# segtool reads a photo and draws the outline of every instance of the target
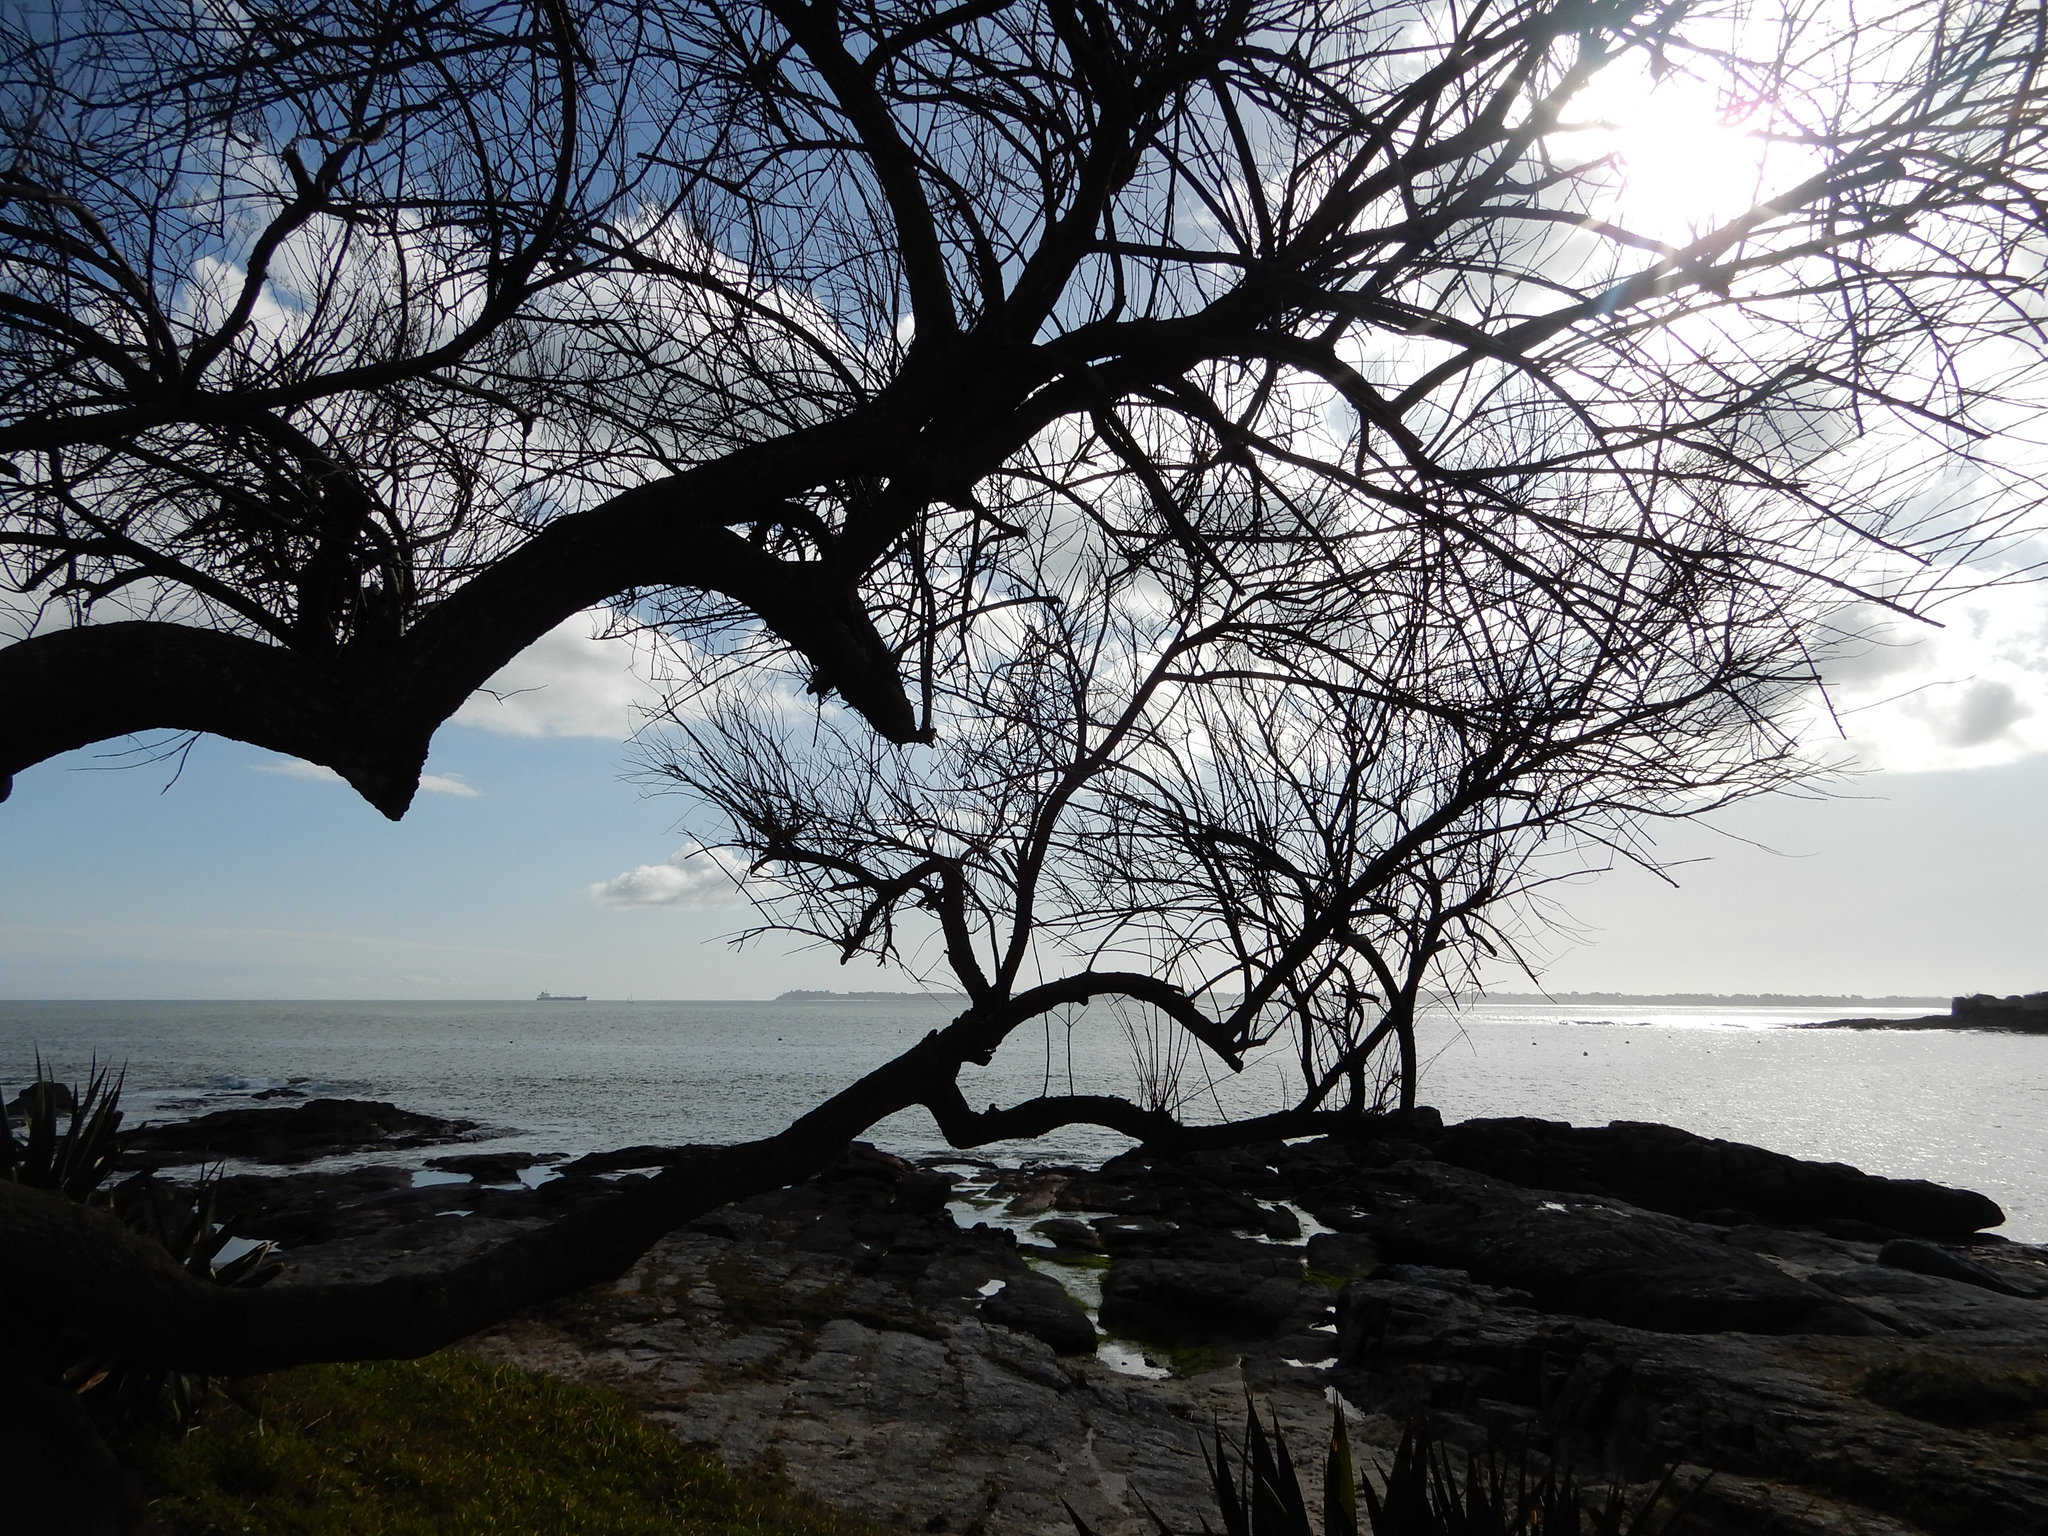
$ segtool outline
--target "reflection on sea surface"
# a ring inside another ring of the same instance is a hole
[[[25,1078],[37,1048],[60,1074],[81,1074],[93,1058],[128,1064],[129,1101],[136,1116],[179,1117],[284,1088],[270,1103],[314,1093],[386,1099],[429,1113],[468,1116],[505,1129],[500,1146],[575,1152],[633,1144],[720,1141],[765,1134],[943,1023],[956,1003],[828,1002],[452,1003],[152,1002],[0,1004],[0,1082]],[[1526,1115],[1584,1123],[1646,1118],[1896,1177],[1922,1177],[1978,1189],[2006,1206],[2008,1236],[2048,1241],[2048,1038],[1979,1031],[1802,1031],[1787,1025],[1830,1017],[1827,1011],[1487,1005],[1423,1021],[1424,1097],[1447,1116]],[[962,1085],[971,1103],[1009,1102],[1044,1090],[1135,1088],[1130,1041],[1105,1010],[1080,1011],[1014,1038],[988,1069],[971,1069]],[[1181,1076],[1193,1116],[1240,1115],[1280,1107],[1299,1087],[1283,1055],[1271,1054],[1237,1075],[1192,1059]],[[1042,1140],[983,1149],[997,1159],[1099,1160],[1129,1143],[1110,1133],[1079,1127]],[[912,1111],[880,1125],[871,1139],[906,1154],[938,1151],[942,1144],[926,1115]]]

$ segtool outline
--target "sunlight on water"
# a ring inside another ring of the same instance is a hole
[[[132,1118],[165,1118],[242,1104],[267,1089],[392,1100],[409,1109],[475,1118],[504,1133],[490,1145],[572,1153],[631,1144],[729,1141],[768,1133],[948,1020],[948,1006],[924,1002],[543,1004],[518,1001],[479,1003],[0,1003],[1,1080],[25,1080],[37,1048],[60,1074],[81,1074],[93,1058],[127,1065]],[[1820,1012],[1487,1006],[1425,1021],[1423,1098],[1450,1118],[1525,1114],[1583,1124],[1645,1118],[1895,1177],[1920,1177],[1982,1190],[2006,1207],[2008,1236],[2048,1241],[2048,1037],[1949,1031],[1809,1031],[1785,1027]],[[962,1088],[976,1107],[1073,1087],[1136,1091],[1130,1044],[1112,1020],[1093,1012],[1009,1043],[989,1068],[968,1069]],[[1298,1086],[1282,1059],[1268,1056],[1238,1076],[1191,1061],[1181,1081],[1193,1115],[1251,1114],[1281,1107]],[[1115,1134],[1079,1127],[1042,1140],[981,1149],[1002,1160],[1097,1160],[1129,1145]],[[906,1154],[943,1148],[927,1115],[911,1110],[879,1125],[871,1139]]]

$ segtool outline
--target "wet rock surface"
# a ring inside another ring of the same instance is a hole
[[[477,1129],[477,1123],[418,1114],[381,1101],[318,1098],[288,1107],[223,1110],[168,1124],[143,1126],[124,1137],[128,1163],[179,1164],[239,1157],[272,1164],[295,1164],[339,1154],[423,1147],[458,1140]]]
[[[2048,1533],[2048,1254],[1953,1228],[1990,1202],[1930,1185],[1897,1200],[1854,1170],[1791,1161],[1650,1126],[1588,1139],[1539,1122],[1474,1122],[1445,1130],[1421,1113],[1367,1138],[1267,1145],[1174,1158],[1125,1155],[1098,1169],[909,1163],[859,1146],[821,1178],[718,1211],[671,1236],[622,1279],[493,1330],[475,1348],[619,1389],[657,1421],[734,1461],[769,1460],[810,1490],[909,1530],[1048,1535],[1070,1531],[1061,1498],[1109,1536],[1152,1530],[1145,1503],[1181,1530],[1212,1522],[1197,1437],[1217,1418],[1239,1422],[1248,1389],[1271,1407],[1309,1461],[1327,1431],[1326,1391],[1341,1393],[1366,1462],[1385,1460],[1405,1416],[1426,1411],[1455,1443],[1550,1446],[1583,1471],[1646,1481],[1677,1462],[1688,1486],[1715,1469],[1693,1505],[1699,1532],[1964,1536]],[[231,1189],[254,1204],[241,1230],[285,1239],[299,1280],[360,1278],[454,1260],[643,1175],[568,1173],[530,1188],[479,1181],[521,1171],[446,1161],[472,1178],[415,1188],[402,1170],[248,1179]],[[1680,1172],[1608,1165],[1613,1147],[1668,1148]],[[1765,1173],[1806,1216],[1760,1219]],[[1906,1211],[1944,1211],[1945,1237],[1901,1225]],[[1663,1201],[1651,1209],[1618,1192],[1623,1184]],[[639,1149],[613,1166],[652,1167]]]
[[[1986,1196],[1922,1181],[1879,1178],[1844,1164],[1809,1162],[1748,1145],[1696,1136],[1669,1126],[1619,1121],[1604,1127],[1580,1127],[1535,1119],[1476,1119],[1445,1129],[1430,1149],[1441,1160],[1519,1184],[1556,1190],[1612,1195],[1643,1208],[1687,1217],[1722,1211],[1782,1223],[1862,1224],[1875,1230],[1859,1235],[1961,1237],[2003,1221],[2003,1212]]]

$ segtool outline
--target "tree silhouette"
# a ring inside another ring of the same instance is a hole
[[[1757,580],[1773,525],[1726,523],[1719,562],[1639,568],[1596,626],[1580,602],[1488,549],[1428,526],[1396,526],[1323,508],[1317,542],[1279,557],[1258,531],[1153,547],[1139,566],[1077,518],[1054,521],[1005,571],[1033,600],[1011,604],[943,678],[929,707],[939,728],[929,747],[892,748],[843,712],[818,712],[757,678],[675,706],[668,730],[641,732],[642,757],[698,804],[691,824],[777,929],[916,971],[957,990],[1005,1032],[1086,999],[1118,1000],[1233,1067],[1285,1034],[1301,1094],[1288,1112],[1196,1131],[1175,1113],[1201,1088],[1156,1076],[1139,1102],[1089,1092],[973,1114],[950,1080],[924,1101],[951,1142],[964,1146],[1091,1121],[1155,1143],[1310,1132],[1416,1101],[1415,1009],[1426,985],[1450,990],[1517,948],[1532,905],[1552,883],[1621,857],[1649,863],[1644,821],[1698,815],[1811,774],[1796,733],[1817,688],[1823,615],[1839,598],[1826,581]]]
[[[79,1322],[147,1359],[214,1372],[430,1349],[522,1306],[619,1273],[666,1229],[739,1196],[805,1176],[882,1115],[921,1103],[963,1138],[993,1129],[955,1104],[957,1075],[1043,1004],[1121,992],[1167,1014],[1227,1063],[1293,1013],[1307,1077],[1369,1100],[1350,1059],[1377,1026],[1340,998],[1413,999],[1417,964],[1487,931],[1488,912],[1541,875],[1532,847],[1770,780],[1814,648],[1857,602],[1913,610],[2030,514],[2043,200],[2042,15],[1999,0],[1913,0],[1849,29],[1829,6],[1790,0],[1768,15],[1735,0],[1209,0],[615,4],[600,0],[292,0],[221,10],[118,0],[9,18],[0,51],[0,547],[18,638],[0,650],[0,773],[138,730],[210,731],[331,765],[387,816],[407,808],[433,731],[512,655],[591,606],[660,633],[697,693],[674,704],[711,757],[676,761],[817,931],[871,947],[906,902],[975,929],[952,962],[972,1001],[950,1026],[759,1143],[710,1154],[440,1275],[216,1295],[87,1212],[0,1184],[14,1306]],[[1636,78],[1709,91],[1752,157],[1743,196],[1652,219],[1589,99]],[[846,801],[837,819],[790,826],[772,792],[789,745],[718,700],[771,685],[812,693],[844,752],[791,778],[789,804]],[[1149,956],[1148,972],[1032,972],[1047,917]],[[968,836],[954,813],[974,798],[1036,818]],[[1200,728],[1219,750],[1189,754],[1162,722]],[[1095,772],[1099,731],[1132,719]],[[1003,840],[1044,863],[1003,870]]]

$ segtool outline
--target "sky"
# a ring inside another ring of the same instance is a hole
[[[228,740],[202,739],[183,762],[133,762],[93,748],[26,770],[0,812],[0,996],[12,998],[488,998],[555,992],[646,998],[768,998],[788,988],[891,989],[915,985],[900,974],[767,940],[737,951],[726,940],[750,919],[717,869],[684,853],[681,804],[636,776],[627,737],[651,697],[624,643],[594,640],[583,618],[546,637],[492,682],[436,737],[422,793],[403,822],[391,824],[325,771]],[[1907,632],[1836,669],[1837,751],[1862,768],[1807,798],[1778,798],[1670,829],[1659,846],[1676,884],[1625,868],[1562,890],[1570,927],[1547,937],[1549,989],[1927,995],[2048,989],[2048,587],[2011,585],[1953,605],[1942,628]]]
[[[790,988],[897,988],[911,979],[771,940],[736,950],[727,940],[750,920],[720,869],[685,853],[681,805],[635,776],[628,739],[654,694],[635,674],[631,647],[595,638],[585,616],[545,636],[438,733],[421,794],[403,823],[388,823],[329,772],[226,740],[204,739],[178,764],[96,747],[24,771],[0,813],[0,996],[16,998],[493,998],[549,991],[608,997],[764,998]],[[1565,922],[1536,944],[1550,990],[1945,995],[2048,989],[2048,586],[2017,584],[1986,589],[1944,608],[1940,627],[1904,626],[1831,667],[1831,710],[1815,710],[1812,738],[1855,771],[1800,797],[1755,802],[1663,835],[1664,877],[1623,867],[1558,892]],[[1615,74],[1588,105],[1626,164],[1624,195],[1636,222],[1672,230],[1754,197],[1759,143],[1705,89]],[[1496,986],[1526,991],[1528,978],[1502,973]]]

